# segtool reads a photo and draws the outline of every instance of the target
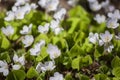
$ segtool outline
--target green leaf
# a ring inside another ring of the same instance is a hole
[[[67,73],[65,77],[65,80],[73,80],[71,73]]]
[[[14,70],[10,72],[6,79],[7,80],[25,80],[26,75],[24,71],[22,70]]]
[[[94,25],[89,28],[89,31],[92,32],[96,32],[100,33],[105,31],[106,27],[106,24],[105,23],[101,23],[103,24]]]
[[[5,16],[4,12],[0,12],[0,28],[4,26],[5,26],[4,21],[4,16]]]
[[[39,61],[37,62],[41,61],[48,56],[48,53],[46,51],[46,47],[43,47],[41,50],[41,52],[39,56],[37,56],[36,61]]]
[[[22,56],[24,54],[26,54],[26,52],[24,48],[20,48],[22,49],[17,49],[17,51],[15,51],[15,54]]]
[[[93,51],[93,46],[89,41],[87,37],[85,40],[85,42],[82,47],[83,50],[89,53],[92,51]]]
[[[92,64],[92,62],[93,62],[91,57],[89,56],[91,55],[88,55],[84,57],[83,56],[80,62],[80,67],[82,67],[87,66]]]
[[[12,61],[11,60],[8,52],[4,52],[0,54],[0,60],[6,60],[8,63]]]
[[[16,76],[14,76],[16,75],[12,73],[14,72],[10,72],[8,76],[7,75],[6,80],[17,80]]]
[[[48,43],[49,41],[48,37],[46,36],[48,35],[42,34],[41,34],[39,35],[35,38],[35,43],[40,41],[41,40],[46,40],[44,41]]]
[[[25,16],[25,19],[31,23],[38,25],[42,24],[41,23],[41,22],[46,21],[50,21],[52,19],[51,16],[47,15],[46,17],[46,14],[45,14],[41,11],[34,10],[32,11],[28,14]]]
[[[78,44],[76,44],[69,50],[71,51],[67,54],[71,57],[76,57],[76,56],[84,54],[84,52]]]
[[[45,73],[41,73],[37,79],[38,80],[45,80]]]
[[[120,52],[120,40],[118,40],[114,39],[114,43],[113,43],[115,47],[115,51],[116,51]]]
[[[65,39],[66,39],[69,49],[70,49],[74,46],[75,42],[74,41],[74,36],[76,35],[72,34],[68,34]]]
[[[4,36],[2,38],[1,48],[6,49],[8,49],[10,46],[11,45],[8,39]]]
[[[67,43],[65,39],[60,39],[60,47],[63,48],[67,48],[68,47]]]
[[[80,59],[81,59],[78,55],[78,57],[72,60],[72,68],[75,69],[79,70],[80,66],[79,68],[80,63]]]
[[[67,69],[71,68],[71,64],[72,60],[70,57],[67,56],[63,58],[63,65],[65,65]]]
[[[28,71],[27,73],[27,77],[30,78],[37,77],[38,75],[37,71],[33,68],[35,67],[31,67]]]
[[[38,35],[38,30],[37,32],[38,28],[35,24],[34,26],[33,24],[32,29],[31,31],[33,35]]]
[[[58,45],[59,48],[64,49],[68,47],[67,44],[66,40],[62,38],[58,37],[54,37],[52,38],[52,42],[54,45]]]
[[[94,52],[94,56],[96,59],[96,60],[100,59],[98,58],[101,57],[104,50],[104,48],[102,47],[96,47]],[[96,45],[95,44],[95,46],[96,46]]]
[[[75,42],[79,42],[83,43],[85,38],[85,33],[81,31],[77,32],[76,32],[74,36],[74,40]]]
[[[68,12],[68,13],[70,17],[83,17],[87,15],[88,14],[82,6],[77,6],[73,8]]]
[[[104,74],[99,74],[95,75],[95,80],[107,80],[107,76]]]
[[[75,30],[77,28],[79,21],[80,23],[80,18],[77,18],[73,17],[75,18],[71,18],[67,21],[72,22],[70,29],[68,31],[69,34],[72,34]]]
[[[16,40],[21,36],[16,34],[14,36],[13,34],[12,40]]]
[[[80,80],[89,80],[89,77],[85,75],[80,75]]]
[[[75,6],[77,7],[72,8],[68,13],[70,17],[68,20],[68,21],[72,21],[72,25],[68,32],[71,33],[76,29],[76,30],[80,30],[84,32],[88,32],[89,28],[88,30],[88,24],[89,26],[91,19],[90,21],[90,16],[85,10],[85,9],[80,6]]]
[[[120,78],[114,77],[113,80],[120,80]]]
[[[101,65],[99,69],[101,70],[99,71],[105,74],[108,74],[106,73],[110,70],[109,69],[106,65],[102,65],[102,67]]]
[[[120,67],[117,67],[113,69],[112,72],[113,75],[120,78]]]
[[[79,24],[79,30],[80,30],[88,34],[89,29],[88,26],[90,23],[90,21],[88,17],[87,20],[81,20]]]
[[[111,65],[113,68],[120,67],[120,59],[117,55],[116,58],[115,56],[111,63]]]
[[[61,38],[57,37],[53,37],[52,39],[52,43],[55,45],[59,40]]]

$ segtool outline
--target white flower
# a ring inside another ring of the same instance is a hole
[[[39,43],[35,44],[34,48],[31,48],[30,50],[30,54],[34,56],[39,55],[40,52],[42,47],[45,45],[45,40],[41,40]]]
[[[108,19],[107,22],[107,27],[109,28],[113,28],[114,29],[118,27],[119,25],[119,23],[117,23],[117,19]]]
[[[29,13],[30,12],[32,8],[30,4],[26,3],[25,5],[20,8],[25,14]]]
[[[49,80],[64,80],[63,75],[58,72],[55,72],[53,77],[50,77]]]
[[[102,6],[105,10],[107,12],[114,11],[115,9],[115,7],[114,6],[110,4],[110,0],[105,0],[107,1],[102,1],[101,6],[102,4]]]
[[[15,13],[11,11],[10,11],[6,13],[7,15],[7,17],[3,18],[7,21],[11,21],[14,20],[15,16],[14,17]]]
[[[104,45],[104,42],[101,40],[99,40],[99,44],[100,46]]]
[[[29,13],[31,10],[31,4],[30,6],[27,2],[24,6],[20,7],[16,7],[17,9],[16,11],[16,8],[14,12],[15,14],[15,19],[24,19],[25,14]]]
[[[114,19],[120,19],[120,11],[119,10],[115,10],[114,13],[110,13],[112,12],[108,13],[108,17]]]
[[[25,46],[23,47],[28,47],[33,43],[34,39],[32,35],[28,35],[24,36],[24,39],[22,41],[22,42]]]
[[[54,59],[60,56],[61,55],[61,51],[59,49],[56,45],[49,44],[47,49],[47,53],[50,55],[50,59]]]
[[[101,4],[103,8],[105,8],[109,6],[110,1],[108,0],[104,1],[103,0]]]
[[[101,7],[101,3],[100,5],[97,1],[93,3],[89,3],[90,7],[91,10],[96,11],[100,10],[102,6]]]
[[[21,67],[21,65],[15,64],[16,65],[12,65],[13,70],[19,70]]]
[[[93,3],[97,1],[98,0],[86,0],[90,3]]]
[[[15,18],[18,19],[23,19],[25,15],[25,13],[23,9],[20,9],[16,11],[15,14]]]
[[[101,33],[100,36],[101,40],[99,40],[99,44],[100,46],[104,45],[104,50],[110,53],[114,47],[111,43],[110,41],[112,40],[113,35],[111,34],[107,31],[105,31],[105,34]]]
[[[17,11],[18,7],[17,6],[13,6],[12,8],[12,12],[13,12]]]
[[[66,13],[66,9],[64,8],[61,9],[52,16],[57,20],[61,20],[65,18],[64,17]]]
[[[50,23],[50,28],[54,31],[55,28],[59,27],[59,21],[57,20],[52,20]]]
[[[21,57],[18,57],[18,55],[14,54],[13,59],[14,62],[17,63],[22,64],[20,65],[25,65],[25,58],[23,54]]]
[[[105,44],[104,47],[105,51],[108,51],[109,53],[113,51],[111,50],[115,47],[111,44]]]
[[[19,32],[22,34],[29,34],[31,30],[32,26],[32,24],[31,24],[28,26],[24,25],[23,28],[24,29]]]
[[[61,31],[65,30],[63,28],[59,27],[55,28],[54,31],[55,35],[58,35]]]
[[[55,62],[53,61],[47,61],[49,62],[45,62],[44,64],[40,62],[41,63],[38,63],[37,67],[36,65],[36,69],[40,74],[41,70],[43,72],[48,71],[52,71],[56,66],[55,67]]]
[[[36,9],[38,6],[34,3],[33,3],[29,6],[31,6],[31,9]]]
[[[50,23],[50,27],[55,34],[56,35],[57,35],[64,29],[60,27],[59,26],[59,21],[57,20],[52,20]]]
[[[38,3],[41,7],[45,8],[48,12],[53,11],[55,11],[57,9],[59,2],[59,0],[39,0]]]
[[[93,34],[91,31],[89,34],[89,37],[88,38],[91,43],[96,44],[99,39],[98,34],[98,33]]]
[[[44,46],[45,46],[45,40],[41,40],[36,44],[38,44],[40,48]]]
[[[111,41],[113,36],[112,33],[111,35],[109,31],[105,31],[105,33],[101,33],[100,36],[101,40],[105,43],[107,43]]]
[[[50,25],[51,24],[47,23],[43,26],[39,25],[38,28],[38,32],[45,34],[49,31],[49,27]]]
[[[9,74],[8,65],[6,61],[1,61],[0,59],[0,72],[2,72],[4,76],[7,76]]]
[[[32,47],[30,50],[30,54],[34,56],[38,55],[40,51],[40,49],[38,45],[36,44],[33,49]]]
[[[15,6],[18,6],[23,5],[30,0],[16,0]]]
[[[51,11],[55,11],[57,9],[59,2],[59,0],[47,0],[47,4],[46,8],[48,12]]]
[[[78,0],[69,0],[67,1],[68,5],[73,6],[75,6],[77,4]]]
[[[115,10],[115,6],[111,5],[109,5],[108,8],[109,11],[114,11]]]
[[[47,3],[48,1],[47,6],[46,8],[48,12],[50,11],[54,11],[57,10],[58,4],[59,4],[59,0],[48,0]]]
[[[12,7],[12,11],[8,11],[7,13],[7,17],[3,18],[7,21],[10,21],[16,19],[23,19],[25,15],[25,14],[29,13],[32,9],[36,9],[37,7],[37,5],[33,3],[31,4],[25,3],[29,0],[19,0],[19,1],[15,3],[16,4]],[[23,6],[20,6],[21,5]]]
[[[94,18],[94,20],[98,21],[96,22],[100,24],[101,23],[105,22],[106,21],[106,17],[103,15],[97,14]]]
[[[38,3],[42,8],[45,8],[46,6],[47,0],[39,0]]]
[[[10,36],[14,34],[14,28],[11,26],[7,26],[6,28],[2,27],[1,29],[2,31],[6,36]]]

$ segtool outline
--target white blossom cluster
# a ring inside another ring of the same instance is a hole
[[[111,42],[111,41],[113,37],[112,33],[111,35],[109,31],[105,31],[105,33],[99,33],[101,34],[95,33],[96,34],[91,33],[93,32],[89,33],[89,37],[88,37],[90,42],[94,44],[99,44],[99,46],[104,46],[104,50],[110,53],[114,47]]]
[[[25,59],[24,55],[20,57],[17,56],[19,55],[14,54],[13,58],[14,64],[15,65],[11,64],[12,66],[13,71],[14,70],[18,70],[23,66],[25,65]],[[9,66],[7,62],[5,61],[0,60],[0,72],[2,72],[4,76],[7,76],[9,73]]]
[[[7,15],[5,18],[6,21],[11,21],[15,19],[20,19],[18,20],[24,19],[25,15],[29,13],[32,9],[36,9],[37,7],[38,6],[34,3],[30,3],[32,4],[26,3],[29,1],[27,0],[16,0],[16,2],[12,8],[13,9],[9,11],[5,14]]]
[[[106,32],[104,33],[99,33],[101,34],[95,33],[90,32],[88,37],[90,42],[94,44],[99,44],[99,46],[104,46],[104,51],[106,51],[110,53],[113,50],[114,46],[112,43],[112,39],[114,39],[114,37],[112,33],[111,35],[109,31],[107,31],[110,29],[114,29],[114,30],[119,27],[119,23],[118,22],[120,18],[120,11],[118,9],[114,9],[116,8],[112,5],[111,5],[109,0],[104,1],[100,3],[99,4],[98,0],[88,0],[90,7],[90,9],[94,11],[99,11],[102,7],[105,11],[106,13],[107,11],[107,17],[104,15],[99,14],[97,13],[94,18],[94,19],[98,24],[105,23],[108,30],[104,31]],[[118,39],[120,38],[120,37],[119,35],[115,35],[115,38]]]
[[[64,80],[63,75],[58,72],[55,72],[53,77],[50,77],[49,80]]]
[[[48,41],[44,39],[45,35],[52,37],[51,36],[51,34],[53,34],[52,36],[56,36],[59,37],[63,30],[64,32],[64,30],[60,24],[64,19],[67,13],[67,10],[61,6],[58,4],[60,4],[60,0],[40,0],[37,2],[38,4],[28,2],[30,1],[28,0],[16,0],[16,2],[12,8],[12,10],[11,10],[6,13],[6,17],[3,19],[6,21],[5,26],[1,28],[1,32],[4,37],[9,40],[10,39],[13,37],[17,37],[13,35],[17,33],[18,32],[20,36],[20,37],[17,41],[16,39],[15,46],[16,45],[18,40],[20,47],[21,47],[26,51],[22,55],[15,53],[9,57],[13,58],[11,64],[4,60],[0,60],[0,73],[3,73],[4,76],[7,76],[11,70],[19,70],[25,66],[27,62],[27,59],[30,55],[30,58],[35,59],[36,63],[33,62],[32,66],[34,66],[36,71],[39,73],[51,72],[54,71],[54,75],[50,77],[49,75],[49,80],[64,80],[64,76],[55,70],[58,66],[55,64],[58,64],[56,60],[59,59],[62,54],[63,50],[59,48],[61,47],[55,44],[57,43],[52,42],[52,40],[48,39]],[[102,9],[104,9],[106,13],[107,11],[107,16],[100,14],[97,13],[93,18],[98,24],[98,25],[102,24],[106,24],[104,32],[95,33],[91,32],[90,32],[88,37],[86,38],[89,39],[89,42],[96,46],[104,48],[104,52],[106,52],[111,53],[115,47],[113,41],[114,43],[114,39],[116,39],[120,40],[120,32],[118,32],[118,35],[115,35],[114,33],[116,29],[118,29],[119,26],[120,12],[117,8],[116,10],[113,5],[111,5],[109,0],[104,1],[100,3],[99,4],[98,0],[86,0],[89,2],[89,6],[91,10],[96,12]],[[25,18],[26,14],[30,13],[31,10],[35,10],[38,6],[38,5],[46,11],[45,12],[46,21],[42,23],[35,25],[34,22],[30,22],[29,24],[23,24],[20,29],[21,30],[17,30],[16,29],[14,26],[6,23],[11,21],[18,20],[22,20]],[[78,0],[69,0],[67,1],[68,5],[69,5],[73,7],[76,5]],[[48,59],[45,60],[45,62],[41,60],[40,62],[39,59],[37,63],[37,61],[38,57],[43,58],[43,57],[42,53],[46,53],[44,54],[47,55]],[[49,15],[52,15],[52,20],[47,22],[47,21]],[[43,48],[45,51],[46,52],[42,52]],[[41,34],[43,38],[39,37],[39,34],[41,37]],[[12,46],[14,46],[13,44],[9,44]],[[12,68],[9,68],[9,66],[12,66]],[[27,57],[26,59],[26,55],[27,53]],[[13,40],[10,41],[14,41],[14,38]],[[32,35],[35,34],[37,35]]]
[[[38,3],[41,7],[46,9],[47,12],[53,11],[57,10],[57,8],[59,4],[59,0],[39,0]]]
[[[4,76],[7,76],[9,74],[8,65],[6,61],[1,61],[0,59],[0,72],[2,72]]]
[[[1,30],[3,33],[4,34],[9,37],[10,36],[14,34],[14,28],[11,26],[6,26],[6,28],[4,27],[1,28]]]
[[[77,3],[79,0],[69,0],[67,1],[68,5],[69,5],[74,7]]]
[[[29,34],[30,33],[32,28],[32,24],[28,25],[30,26],[25,25],[23,26],[23,30],[20,31],[20,33],[26,35],[24,34]]]
[[[64,8],[62,8],[56,12],[53,16],[54,20],[53,19],[50,23],[46,23],[44,26],[40,25],[38,27],[38,32],[43,33],[49,33],[47,32],[51,29],[54,33],[56,35],[58,35],[63,29],[63,28],[59,26],[61,25],[59,25],[61,20],[63,20],[66,13],[66,9]]]
[[[21,57],[17,57],[19,56],[16,54],[14,54],[13,59],[13,60],[15,64],[13,65],[12,66],[14,70],[19,70],[21,67],[22,66],[26,65],[25,64],[25,58],[23,54]]]
[[[41,40],[41,41],[35,44],[33,49],[32,47],[30,50],[30,54],[34,56],[40,55],[39,54],[40,52],[42,47],[45,46],[45,40]]]
[[[100,3],[99,4],[98,0],[88,0],[90,9],[93,11],[98,11],[103,8],[106,12],[113,11],[115,9],[113,5],[111,5],[109,0],[103,1]]]
[[[120,12],[119,10],[114,8],[114,6],[110,5],[110,4],[109,0],[107,0],[103,2],[98,4],[98,1],[96,0],[88,0],[88,1],[90,5],[91,6],[95,6],[93,7],[89,7],[92,9],[90,10],[96,11],[101,10],[99,9],[104,8],[107,13],[107,17],[104,15],[96,14],[94,18],[95,21],[99,24],[106,23],[106,25],[107,29],[115,29],[119,27],[119,25],[118,21],[120,18]],[[110,53],[111,51],[112,53],[112,51],[114,47],[114,46],[111,41],[112,41],[113,37],[114,38],[113,34],[109,34],[111,33],[107,30],[104,32],[106,33],[99,33],[101,34],[96,33],[92,33],[92,32],[89,33],[89,37],[88,37],[90,42],[94,44],[99,44],[99,46],[104,46],[104,51],[106,51]],[[115,35],[115,38],[119,39],[120,36],[119,35]],[[95,8],[97,9],[94,9]]]
[[[64,8],[59,8],[59,0],[39,0],[38,3],[42,8],[46,9],[47,12],[54,11],[53,18],[50,23],[47,23],[44,25],[43,26],[41,25],[38,26],[38,30],[39,34],[46,34],[50,31],[54,32],[55,35],[58,35],[63,29],[59,24],[64,18],[66,14],[66,9]],[[43,39],[38,42],[34,42],[35,38],[34,37],[32,34],[32,30],[34,25],[32,23],[28,25],[23,25],[22,29],[18,32],[21,34],[21,41],[24,47],[24,48],[28,48],[29,46],[30,50],[29,48],[30,55],[36,57],[40,55],[41,51],[41,49],[47,45],[45,40],[43,40]],[[34,3],[29,4],[29,0],[16,0],[16,2],[12,8],[12,10],[7,12],[6,14],[5,21],[21,20],[24,19],[25,15],[29,13],[32,10],[37,8],[38,6]],[[39,62],[36,67],[36,69],[39,73],[42,72],[51,71],[55,69],[56,67],[54,59],[59,57],[61,55],[61,51],[58,47],[57,45],[52,45],[54,44],[49,43],[47,47],[46,51],[52,61],[46,61],[45,63]],[[13,70],[17,70],[21,69],[22,66],[25,66],[26,62],[25,59],[25,55],[19,56],[18,54],[14,54],[13,57],[13,63],[11,63],[12,67]],[[14,26],[9,25],[5,27],[2,27],[1,30],[2,32],[6,37],[13,36],[15,32],[16,34]],[[9,66],[7,62],[1,60],[0,63],[0,72],[2,72],[4,76],[7,76],[9,73]],[[56,72],[54,75],[54,77],[50,77],[50,80],[63,80],[63,75]],[[35,43],[33,46],[34,47],[31,47],[33,43]]]
[[[119,25],[118,21],[120,18],[120,11],[119,10],[115,10],[113,13],[111,12],[108,13],[108,17],[109,17],[106,24],[107,24],[107,27],[110,28],[114,29],[118,27]]]

